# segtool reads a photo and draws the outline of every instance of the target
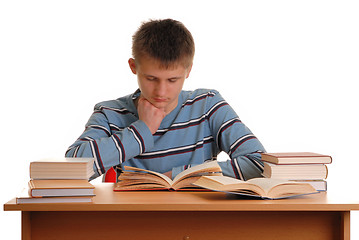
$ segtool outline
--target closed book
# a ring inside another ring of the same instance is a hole
[[[276,164],[328,164],[332,163],[332,157],[328,155],[318,154],[319,153],[305,152],[284,152],[280,153],[262,153],[262,161],[268,162]]]
[[[263,176],[269,178],[273,178],[293,180],[313,180],[326,179],[328,174],[328,170],[326,164],[311,164],[289,165],[280,165],[264,162],[264,167]]]
[[[88,196],[82,197],[37,197],[33,197],[29,194],[29,190],[28,188],[24,188],[19,194],[16,198],[16,203],[18,204],[31,203],[90,203],[93,201],[93,197]]]
[[[293,180],[291,181],[302,183],[307,183],[311,185],[318,191],[324,192],[327,191],[327,181],[323,180]]]
[[[94,196],[94,186],[86,180],[30,180],[28,184],[29,186],[29,194],[33,197],[54,197],[75,196]]]
[[[93,168],[94,158],[53,158],[49,159],[46,159],[30,162],[30,178],[33,179],[84,179],[88,180],[94,173]]]

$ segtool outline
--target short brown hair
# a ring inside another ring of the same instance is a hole
[[[163,67],[168,68],[174,65],[181,64],[186,68],[192,64],[195,50],[194,40],[190,32],[181,22],[171,19],[166,19],[162,20],[151,20],[142,24],[132,37],[132,53],[133,57],[136,61],[140,61],[140,57],[147,56],[158,60]]]

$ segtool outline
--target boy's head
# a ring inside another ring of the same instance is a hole
[[[145,99],[158,109],[163,109],[167,115],[178,105],[178,97],[182,89],[185,80],[189,75],[191,71],[194,53],[194,42],[191,34],[182,23],[171,19],[153,20],[142,24],[133,37],[133,44],[132,49],[134,58],[130,58],[128,62],[132,72],[137,75],[138,84],[141,91],[141,97]]]
[[[195,47],[193,37],[189,31],[181,22],[170,19],[166,19],[162,20],[153,20],[143,23],[135,33],[132,38],[132,54],[137,64],[141,64],[141,58],[151,58],[159,62],[164,69],[172,68],[178,66],[179,64],[186,68],[190,67],[192,64],[195,51]]]

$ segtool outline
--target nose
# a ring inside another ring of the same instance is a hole
[[[165,96],[166,94],[167,89],[167,85],[165,81],[158,81],[156,85],[155,92],[157,96]]]

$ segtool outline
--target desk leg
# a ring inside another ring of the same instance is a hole
[[[350,240],[350,211],[344,211],[346,212],[341,212],[341,240]]]
[[[22,211],[21,221],[22,235],[22,240],[31,240],[31,212],[27,211]]]

